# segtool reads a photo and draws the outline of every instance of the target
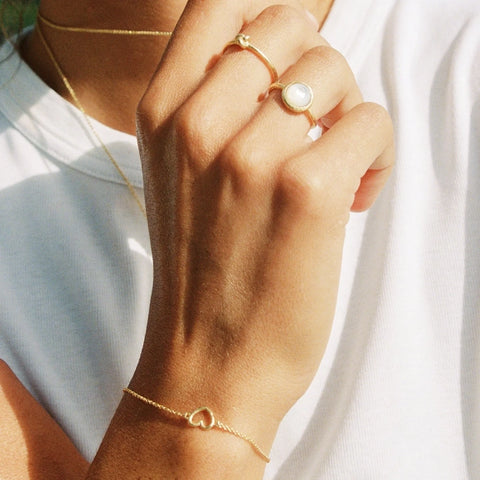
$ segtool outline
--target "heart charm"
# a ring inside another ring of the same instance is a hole
[[[207,407],[200,407],[191,413],[188,418],[188,424],[192,427],[197,427],[203,430],[210,430],[215,426],[216,422],[212,411]],[[199,419],[195,419],[195,417],[200,417]],[[204,421],[207,420],[207,423]]]

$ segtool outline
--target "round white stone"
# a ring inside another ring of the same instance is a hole
[[[284,101],[287,105],[289,107],[297,111],[307,110],[311,105],[313,98],[312,92],[310,88],[305,84],[299,82],[297,83],[293,83],[288,85],[283,89],[282,94]]]

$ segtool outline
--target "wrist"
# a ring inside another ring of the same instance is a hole
[[[244,383],[231,375],[222,376],[202,375],[192,365],[186,374],[184,367],[177,366],[173,371],[164,365],[160,374],[156,368],[150,368],[141,360],[126,394],[139,403],[143,403],[142,407],[150,410],[149,415],[157,417],[157,421],[174,425],[182,431],[181,435],[196,435],[190,430],[200,430],[200,433],[209,434],[223,442],[229,437],[229,443],[244,443],[242,450],[246,449],[250,454],[259,456],[268,462],[269,452],[282,417],[275,417],[261,399],[252,389],[240,387]],[[195,428],[201,421],[205,425],[212,425],[212,429]]]
[[[99,451],[89,472],[88,480],[108,480],[116,478],[131,479],[144,478],[201,478],[205,480],[224,478],[231,480],[262,479],[266,463],[254,450],[249,443],[215,427],[207,431],[197,428],[189,427],[186,419],[159,410],[129,394],[125,394]]]

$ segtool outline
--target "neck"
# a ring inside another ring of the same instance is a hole
[[[58,62],[89,115],[114,128],[131,134],[135,134],[135,109],[153,74],[168,41],[168,37],[144,37],[65,32],[57,31],[41,24],[39,25]],[[184,6],[182,1],[171,1],[145,0],[141,2],[110,0],[44,0],[39,4],[42,15],[57,24],[80,27],[172,31]],[[22,55],[36,73],[52,88],[65,98],[71,100],[70,96],[43,46],[35,29],[22,46]]]
[[[168,37],[121,36],[85,33],[62,32],[40,24],[43,33],[65,75],[72,85],[83,106],[90,116],[114,128],[131,134],[135,134],[135,109],[156,68],[168,41]],[[186,4],[186,0],[144,0],[140,2],[111,0],[41,0],[40,11],[43,16],[55,23],[66,26],[113,29],[172,31]],[[36,73],[52,88],[65,98],[71,100],[70,96],[44,48],[36,30],[22,44],[22,55]],[[321,23],[326,16],[333,0],[305,0],[304,4],[318,17]]]

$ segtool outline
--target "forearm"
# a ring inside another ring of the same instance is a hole
[[[21,383],[6,363],[0,359],[0,479],[61,480],[77,480],[84,479],[89,465],[76,449],[71,441],[45,409],[38,403]]]

